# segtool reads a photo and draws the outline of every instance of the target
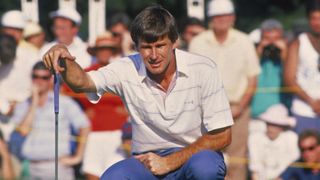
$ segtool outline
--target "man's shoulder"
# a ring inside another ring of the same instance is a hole
[[[185,61],[188,66],[197,65],[202,65],[200,64],[208,65],[214,67],[216,67],[216,63],[211,59],[210,58],[196,53],[184,51],[184,50],[177,49],[177,54],[178,52],[179,56],[178,58],[182,58]]]

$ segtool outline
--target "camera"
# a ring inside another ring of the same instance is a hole
[[[262,56],[263,58],[267,58],[275,61],[278,60],[280,60],[281,56],[280,55],[281,51],[278,47],[273,44],[272,44],[265,46],[263,50]]]

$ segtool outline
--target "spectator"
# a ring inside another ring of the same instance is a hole
[[[79,31],[79,27],[81,23],[81,17],[79,13],[74,9],[70,8],[63,8],[65,9],[60,9],[51,13],[50,12],[50,16],[53,20],[53,32],[56,39],[52,42],[47,44],[42,48],[40,52],[40,56],[41,56],[49,49],[54,45],[58,43],[64,44],[68,47],[69,51],[73,53],[77,58],[76,62],[77,61],[81,67],[85,68],[91,65],[91,60],[90,55],[86,52],[87,46],[77,35]]]
[[[43,62],[39,62],[34,65],[32,72],[32,82],[33,84],[32,97],[18,105],[11,120],[17,124],[17,130],[21,135],[26,137],[22,147],[22,156],[29,161],[29,167],[30,179],[51,179],[54,177],[55,157],[54,145],[55,139],[55,134],[53,108],[52,76],[49,70],[45,66]],[[74,179],[73,170],[71,166],[78,163],[82,160],[87,135],[89,132],[89,123],[86,117],[77,104],[67,97],[61,95],[60,100],[60,106],[61,110],[59,115],[60,119],[59,126],[59,150],[58,154],[59,158],[59,179]],[[79,141],[75,155],[70,155],[70,142],[71,126],[79,132]]]
[[[12,10],[5,13],[2,17],[1,22],[2,26],[1,29],[3,33],[13,36],[18,44],[15,57],[16,57],[14,62],[6,66],[2,66],[0,72],[2,74],[0,77],[0,96],[4,97],[8,101],[14,104],[14,103],[23,101],[30,96],[31,83],[29,77],[33,65],[36,61],[38,55],[21,46],[23,31],[26,23],[22,12],[16,10]]]
[[[258,84],[257,86],[259,91],[256,92],[252,99],[251,106],[251,114],[253,119],[256,120],[260,114],[266,111],[272,105],[281,103],[287,105],[290,98],[287,94],[279,93],[283,85],[282,76],[283,78],[283,64],[286,59],[287,51],[287,45],[285,40],[283,36],[283,29],[282,24],[278,21],[274,19],[267,19],[262,23],[260,28],[261,32],[261,39],[257,46],[257,52],[260,59],[260,63],[262,70],[258,77]],[[250,124],[252,127],[257,126],[254,129],[258,130],[259,125],[260,121],[251,121]],[[276,89],[276,92],[270,92],[266,90]]]
[[[194,37],[200,33],[206,30],[206,29],[203,22],[200,20],[196,18],[192,17],[188,17],[184,22],[184,23],[182,26],[182,35],[181,39],[182,41],[180,47],[181,49],[188,50],[188,47],[190,43],[193,38]]]
[[[250,134],[249,139],[249,167],[252,173],[250,178],[253,180],[268,180],[277,178],[291,163],[299,158],[298,138],[296,134],[289,129],[294,125],[294,119],[288,116],[288,112],[286,107],[281,104],[277,104],[268,108],[266,112],[263,113],[258,117],[265,122],[267,126],[266,132],[258,132]]]
[[[292,103],[292,111],[297,120],[295,131],[299,133],[306,129],[313,129],[320,130],[320,72],[319,74],[320,68],[320,35],[320,0],[307,0],[306,10],[311,31],[300,34],[298,38],[289,47],[288,59],[285,65],[285,82],[290,88],[294,90],[294,94],[295,96]]]
[[[85,95],[80,96],[75,94],[78,100],[84,108],[85,111],[91,122],[91,126],[92,132],[89,134],[83,162],[83,170],[86,174],[87,179],[90,180],[99,179],[99,178],[105,170],[115,163],[125,158],[124,154],[121,150],[121,129],[128,116],[123,103],[122,104],[121,98],[115,95],[109,93],[101,98],[100,103],[96,105],[89,102]],[[109,31],[108,31],[97,37],[94,47],[89,47],[88,49],[89,53],[96,57],[96,63],[87,68],[86,71],[95,70],[99,69],[101,67],[108,65],[115,54],[121,47],[120,46]],[[68,92],[72,92],[70,88]]]
[[[317,131],[311,130],[305,130],[300,134],[299,139],[299,146],[301,153],[301,160],[298,160],[298,163],[304,163],[304,167],[290,167],[286,169],[284,173],[279,177],[284,180],[316,180],[320,179],[320,172],[319,168],[320,158],[320,139],[319,134]]]
[[[257,76],[260,72],[260,67],[253,43],[246,34],[232,28],[235,21],[234,6],[230,0],[212,0],[208,6],[208,16],[210,17],[211,29],[200,34],[194,38],[191,42],[189,50],[196,53],[212,58],[216,62],[221,73],[225,88],[230,101],[232,114],[236,124],[232,128],[232,143],[226,150],[227,155],[245,158],[247,154],[248,127],[250,115],[249,107],[250,101],[256,87],[257,80]],[[242,180],[246,179],[246,164],[229,164],[228,173],[226,179],[231,179]]]
[[[45,42],[45,34],[43,30],[39,24],[33,22],[29,22],[26,26],[23,32],[23,37],[25,41],[23,41],[25,46],[35,51],[37,52],[35,53],[39,53],[40,48],[41,49]]]
[[[122,13],[118,13],[113,16],[112,17],[110,21],[109,28],[108,28],[114,35],[119,43],[121,43],[121,51],[119,52],[119,56],[128,55],[132,53],[133,51],[133,42],[130,36],[129,28],[130,24],[130,19],[127,15]]]
[[[14,125],[7,123],[14,109],[15,103],[17,99],[8,91],[12,91],[17,92],[14,85],[18,79],[16,74],[13,74],[12,70],[15,70],[14,66],[21,65],[22,62],[16,62],[16,53],[17,43],[14,37],[4,33],[0,33],[0,64],[1,62],[0,69],[0,128],[3,134],[4,139],[7,141],[11,132],[14,128]],[[21,82],[22,85],[25,82]],[[16,86],[19,87],[19,85]],[[15,95],[18,96],[20,95]]]

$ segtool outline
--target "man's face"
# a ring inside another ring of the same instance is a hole
[[[72,42],[74,37],[78,32],[78,27],[74,25],[72,21],[68,19],[58,17],[54,19],[53,30],[55,36],[58,42],[61,43],[68,45],[70,45]]]
[[[229,29],[233,27],[235,20],[235,15],[233,14],[229,14],[225,15],[221,15],[215,16],[211,18],[211,24],[214,31],[221,32],[225,32],[229,30]]]
[[[319,144],[318,146],[317,141],[315,137],[310,137],[312,136],[308,137],[307,137],[300,142],[300,148],[303,160],[308,163],[313,163],[317,162],[318,156],[318,149],[317,151]]]
[[[34,35],[26,40],[28,41],[28,42],[34,45],[40,49],[43,45],[45,41],[45,35],[42,31],[41,33]]]
[[[269,139],[274,140],[279,136],[282,131],[283,133],[283,128],[280,126],[268,123],[267,124],[267,129],[266,133],[269,138]]]
[[[156,41],[151,43],[146,42],[142,40],[139,45],[138,47],[146,68],[150,74],[155,75],[160,75],[164,73],[165,73],[169,66],[173,66],[175,65],[172,59],[174,58],[173,50],[174,48],[174,43],[172,43],[168,36],[163,36],[165,37],[160,38]]]
[[[34,70],[32,74],[32,83],[33,85],[38,87],[39,93],[44,93],[50,90],[52,83],[52,76],[49,70],[44,70],[40,69],[38,70]]]
[[[262,32],[261,41],[265,41],[269,43],[267,44],[272,44],[279,40],[281,40],[283,36],[283,34],[282,30],[273,29],[273,30],[268,31],[264,31]]]
[[[200,33],[206,30],[205,29],[205,28],[199,25],[188,25],[185,29],[184,33],[183,34],[183,38],[186,42],[188,44],[191,42],[192,38],[199,34]]]
[[[310,13],[309,19],[309,23],[312,30],[316,33],[320,34],[320,11],[314,11]]]
[[[98,48],[96,51],[96,55],[95,53],[98,62],[101,64],[106,65],[108,64],[110,59],[113,55],[113,50],[109,48]]]

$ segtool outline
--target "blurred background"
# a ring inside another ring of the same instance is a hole
[[[267,18],[275,18],[282,22],[285,29],[287,30],[297,26],[302,26],[307,24],[305,17],[305,10],[304,6],[305,0],[235,0],[236,12],[237,16],[236,27],[242,31],[249,32],[259,26],[262,21]],[[109,17],[118,12],[126,12],[131,17],[133,17],[146,6],[156,3],[161,5],[169,10],[175,17],[178,21],[186,16],[187,12],[187,0],[107,0],[106,5],[106,16]],[[58,9],[58,0],[53,0],[49,1],[43,0],[38,0],[40,17],[40,24],[44,27],[50,27],[48,13]],[[85,41],[88,37],[88,1],[82,0],[76,0],[76,7],[82,16],[83,20],[81,26],[80,35]],[[21,9],[21,4],[20,0],[1,0],[0,5],[0,17],[7,9]],[[50,33],[50,29],[46,29],[46,33]],[[209,0],[205,0],[205,6]],[[51,34],[48,38],[53,38]]]

